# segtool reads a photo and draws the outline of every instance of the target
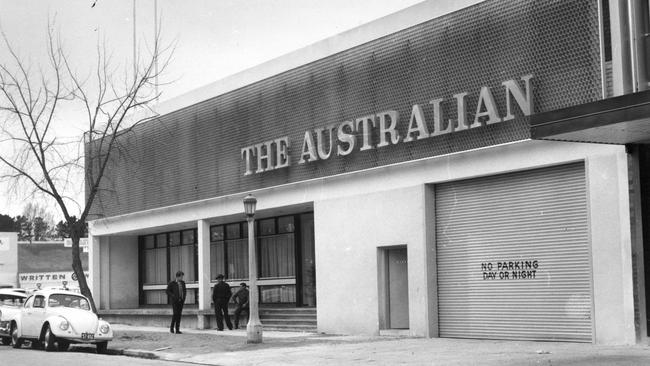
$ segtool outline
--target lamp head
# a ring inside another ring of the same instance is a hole
[[[244,204],[244,208],[246,216],[251,217],[255,215],[257,201],[255,197],[250,194],[249,194],[244,198],[243,202]]]

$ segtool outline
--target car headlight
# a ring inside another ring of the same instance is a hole
[[[64,331],[68,330],[69,326],[69,322],[67,320],[63,319],[62,320],[59,324],[59,328]]]
[[[105,323],[100,326],[100,332],[103,334],[107,334],[110,330],[110,328],[108,324]]]

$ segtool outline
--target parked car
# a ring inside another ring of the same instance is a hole
[[[25,302],[20,312],[12,322],[12,344],[13,348],[19,348],[25,340],[31,341],[33,345],[41,345],[47,351],[66,351],[71,343],[79,343],[96,344],[98,354],[106,351],[108,342],[113,339],[113,332],[109,323],[99,318],[91,311],[90,303],[86,297],[76,292],[61,290],[40,290],[33,293]]]
[[[27,295],[23,292],[15,291],[18,289],[8,288],[0,289],[0,336],[2,344],[7,345],[11,343],[11,322],[19,312],[25,301]]]

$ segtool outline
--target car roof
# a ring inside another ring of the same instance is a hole
[[[28,295],[22,292],[16,291],[12,288],[3,288],[5,289],[0,289],[0,294],[5,295],[12,295],[18,297],[26,298]]]
[[[55,294],[72,295],[84,297],[86,297],[77,292],[67,290],[51,289],[44,289],[42,290],[38,290],[33,292],[33,295],[41,295],[46,297]]]

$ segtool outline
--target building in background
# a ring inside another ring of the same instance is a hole
[[[628,344],[648,340],[649,245],[643,245],[649,215],[645,197],[650,185],[643,172],[649,161],[645,143],[650,140],[647,66],[648,1],[617,2],[600,0],[535,1],[531,0],[490,0],[446,14],[437,13],[436,0],[426,2],[217,82],[160,107],[162,114],[122,137],[123,150],[115,158],[94,211],[102,214],[89,225],[90,270],[94,296],[103,315],[133,322],[151,314],[167,322],[165,286],[177,270],[185,271],[190,309],[185,313],[192,327],[210,326],[210,288],[219,272],[235,283],[247,280],[247,236],[242,200],[248,192],[258,197],[257,235],[259,299],[265,306],[315,308],[319,332],[351,334],[405,333],[412,336],[590,342],[602,344]]]
[[[71,290],[79,290],[78,280],[72,269],[72,252],[71,245],[68,244],[69,240],[64,241],[18,242],[18,287],[30,290],[52,288],[67,288]],[[88,267],[88,252],[87,243],[82,240],[80,244],[81,249],[80,258],[82,262],[82,267],[88,279],[89,278]]]
[[[11,232],[2,232],[0,235],[0,287],[17,287],[18,256],[17,241],[17,233]]]
[[[0,281],[0,287],[16,287],[30,290],[52,288],[66,288],[74,290],[79,288],[78,282],[72,268],[72,249],[67,240],[63,241],[41,241],[25,242],[17,241],[17,233],[0,233]],[[88,254],[87,239],[83,238],[80,244],[82,251],[80,255],[84,271],[89,279],[88,266]]]

